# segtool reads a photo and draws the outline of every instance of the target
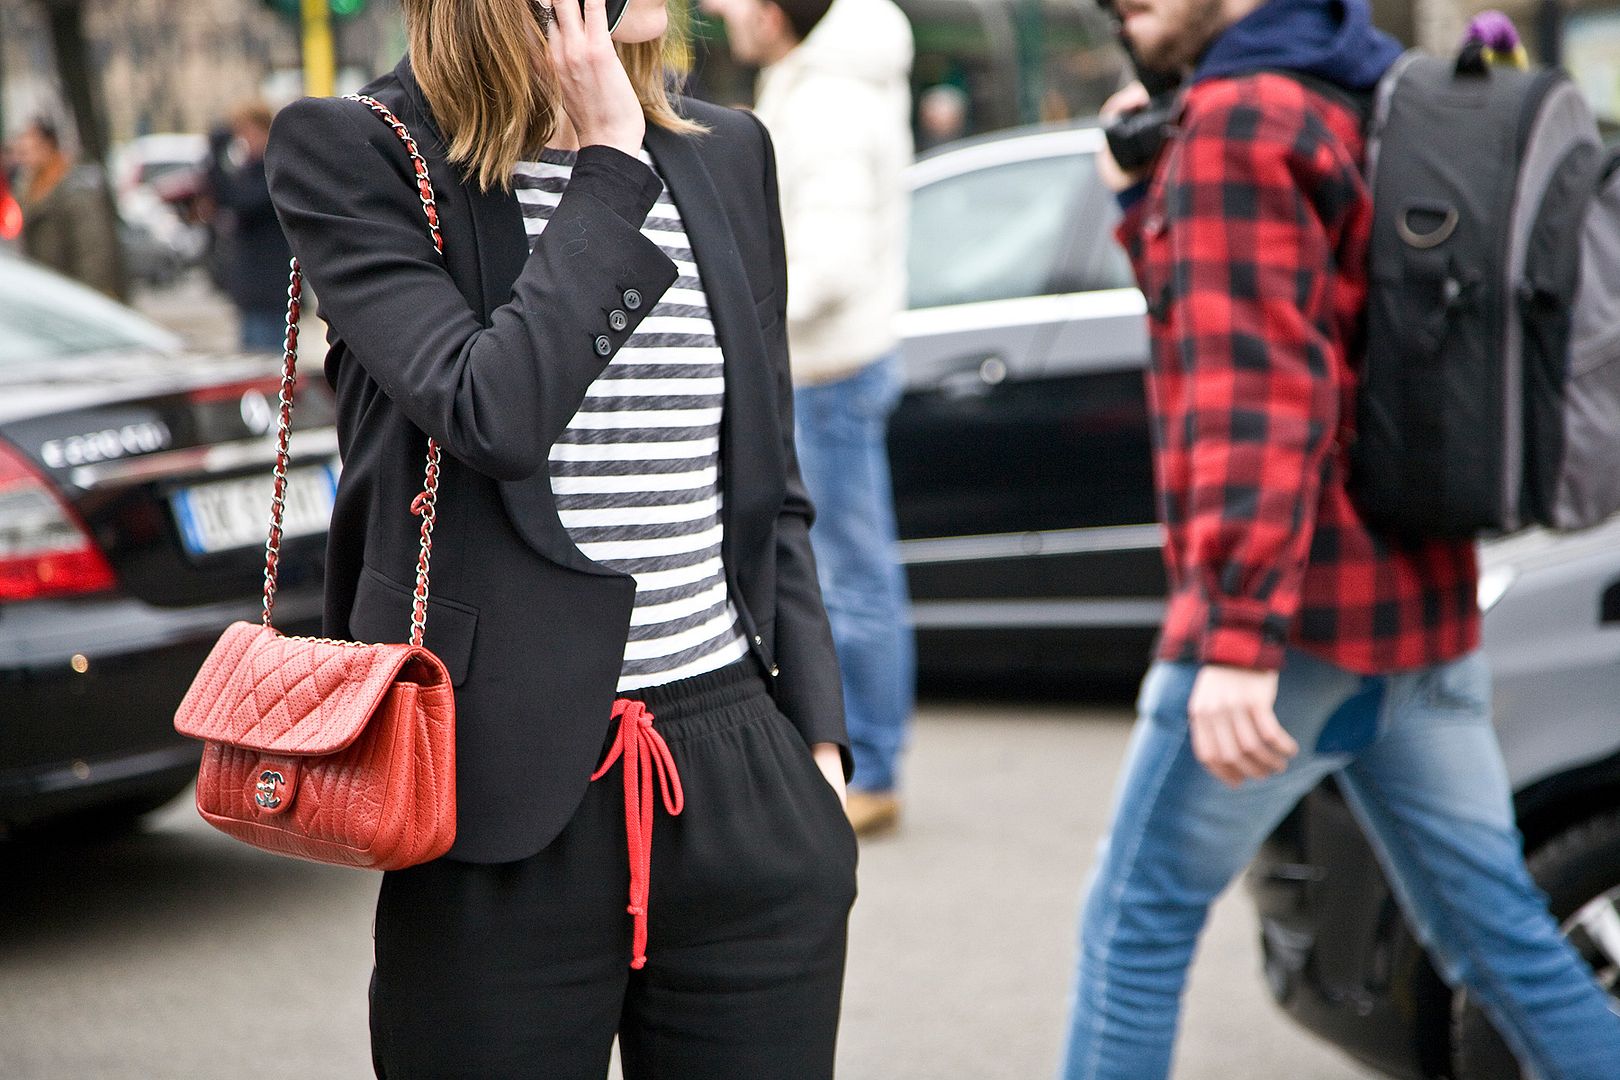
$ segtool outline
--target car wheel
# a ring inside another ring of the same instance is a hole
[[[1559,920],[1566,938],[1592,967],[1599,981],[1613,995],[1620,994],[1620,812],[1593,819],[1559,834],[1536,850],[1527,863],[1534,879],[1548,895],[1552,914]],[[1456,1080],[1520,1080],[1525,1075],[1481,1008],[1464,991],[1456,995],[1453,1026],[1454,1072]]]

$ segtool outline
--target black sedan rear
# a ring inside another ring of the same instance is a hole
[[[173,710],[219,632],[233,619],[255,617],[262,575],[280,361],[264,357],[208,358],[186,353],[171,335],[102,296],[0,253],[0,702],[0,834],[65,819],[115,823],[160,805],[186,787],[194,774],[199,749],[172,732]],[[324,539],[337,470],[331,402],[316,369],[300,388],[288,530],[278,604],[278,624],[296,633],[317,628]]]

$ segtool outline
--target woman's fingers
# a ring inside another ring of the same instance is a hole
[[[549,63],[556,76],[563,107],[582,146],[603,144],[633,155],[640,149],[646,126],[642,105],[620,62],[607,25],[605,0],[584,0],[583,11],[580,0],[555,0],[553,21],[547,36]]]
[[[578,6],[577,0],[557,0],[552,4],[546,5],[552,7],[551,32],[549,36],[554,47],[559,43],[558,38],[562,37],[565,49],[570,40],[579,38],[584,33],[584,21]]]

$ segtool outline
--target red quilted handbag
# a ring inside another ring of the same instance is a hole
[[[423,646],[440,457],[438,444],[429,439],[424,487],[411,509],[423,519],[409,644],[368,644],[285,636],[271,626],[279,559],[296,367],[302,274],[296,259],[292,266],[276,461],[261,623],[235,622],[216,644],[176,712],[176,730],[206,743],[197,786],[197,806],[203,818],[226,834],[268,851],[315,861],[383,870],[399,869],[438,858],[452,846],[456,828],[454,706],[451,681],[442,662]],[[362,96],[359,100],[392,126],[410,153],[432,240],[442,255],[437,211],[425,161],[405,126],[382,103]]]

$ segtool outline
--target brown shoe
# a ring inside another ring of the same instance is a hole
[[[877,793],[851,790],[847,798],[846,813],[856,835],[869,836],[889,831],[897,827],[900,813],[900,803],[897,797],[891,793]]]

